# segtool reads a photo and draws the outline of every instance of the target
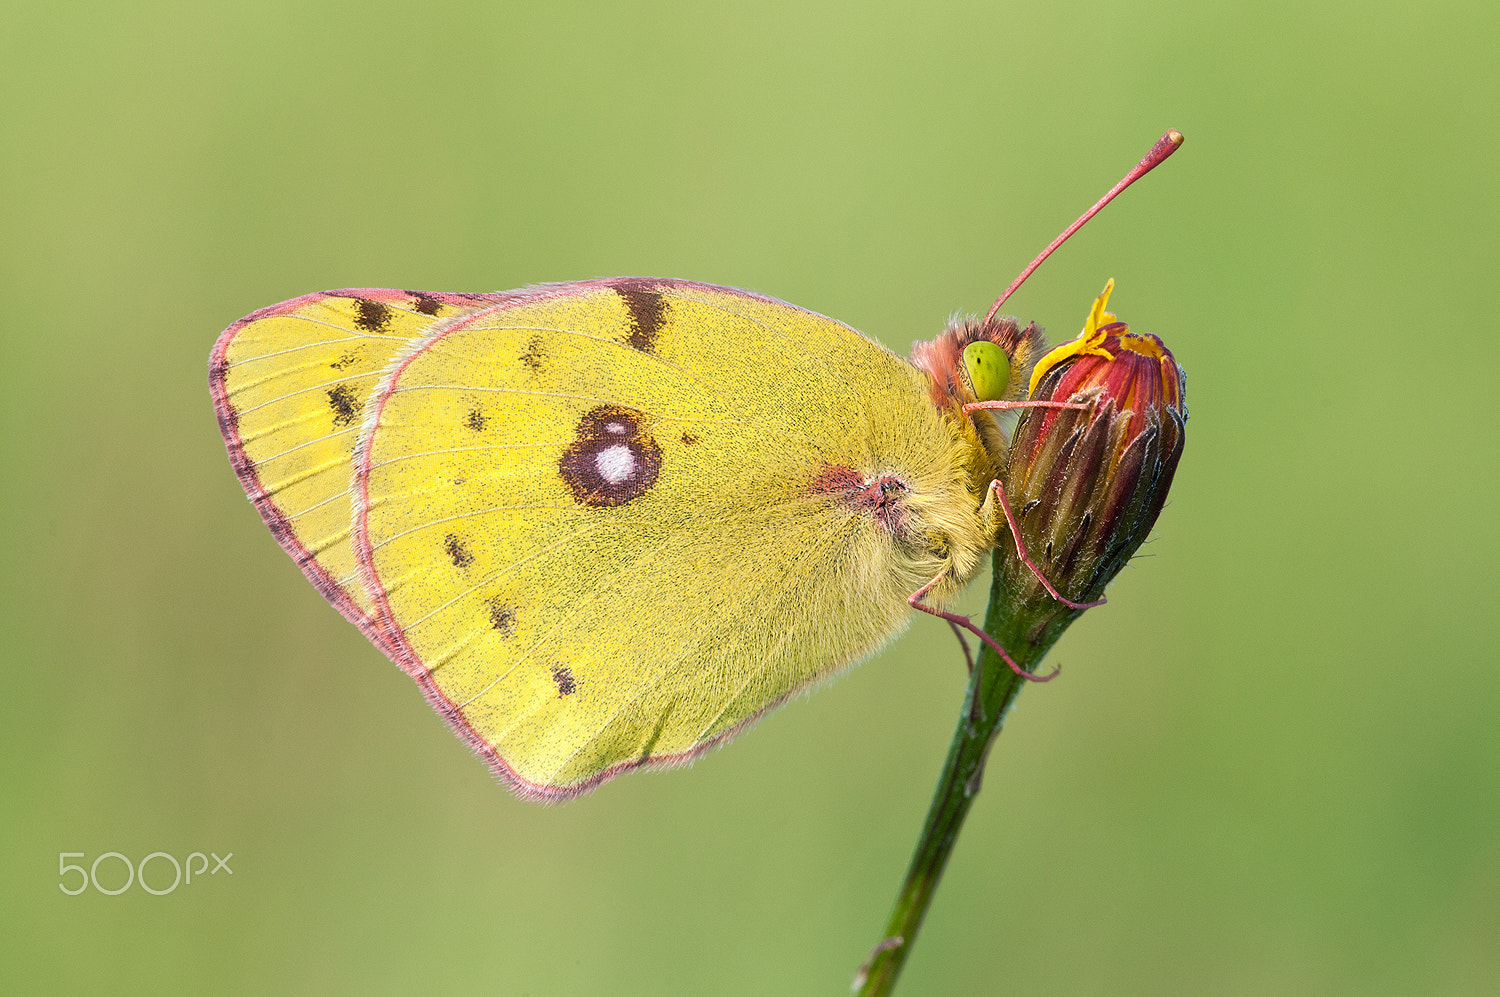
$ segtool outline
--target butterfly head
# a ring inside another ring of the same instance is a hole
[[[1032,367],[1045,348],[1042,329],[1033,322],[1022,328],[1013,317],[999,316],[982,321],[974,318],[955,319],[935,340],[914,344],[910,361],[929,375],[931,382],[929,397],[938,410],[952,415],[955,422],[972,425],[991,461],[998,466],[1003,460],[1008,443],[1007,432],[1015,420],[1011,415],[982,410],[965,417],[962,406],[977,401],[1019,400],[1025,398]]]
[[[914,344],[911,363],[929,374],[932,380],[931,399],[940,408],[949,408],[979,401],[1024,399],[1031,370],[1044,346],[1042,329],[1032,322],[1022,329],[1013,317],[999,316],[983,321],[973,318],[955,319],[935,340]]]

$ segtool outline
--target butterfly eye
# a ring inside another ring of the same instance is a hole
[[[986,340],[979,340],[964,347],[963,360],[967,379],[978,401],[994,401],[1003,399],[1008,389],[1011,375],[1010,361],[1004,350],[994,343]]]

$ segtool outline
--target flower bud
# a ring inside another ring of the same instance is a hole
[[[1114,284],[1111,280],[1096,300],[1080,337],[1051,351],[1038,362],[1031,379],[1029,400],[1086,403],[1087,409],[1033,408],[1026,410],[1014,433],[1003,483],[1030,558],[1063,596],[1082,603],[1096,600],[1145,539],[1161,511],[1184,445],[1187,411],[1183,399],[1184,373],[1164,345],[1153,335],[1135,333],[1104,309]],[[1001,528],[994,562],[1009,592],[1013,610],[1032,618],[1029,639],[1055,639],[1078,612],[1052,600],[1035,574],[1021,561],[1007,529]]]

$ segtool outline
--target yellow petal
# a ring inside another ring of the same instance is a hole
[[[1058,346],[1044,355],[1034,368],[1028,389],[1028,397],[1034,396],[1037,385],[1051,368],[1072,357],[1086,355],[1095,355],[1112,360],[1114,356],[1101,345],[1106,336],[1098,330],[1118,320],[1115,315],[1105,310],[1108,299],[1114,287],[1114,282],[1111,278],[1093,304],[1083,330],[1079,337]]]

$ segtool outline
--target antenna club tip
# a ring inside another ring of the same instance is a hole
[[[1168,129],[1157,141],[1129,177],[1131,182],[1148,172],[1178,150],[1185,140],[1183,134],[1175,129]]]

